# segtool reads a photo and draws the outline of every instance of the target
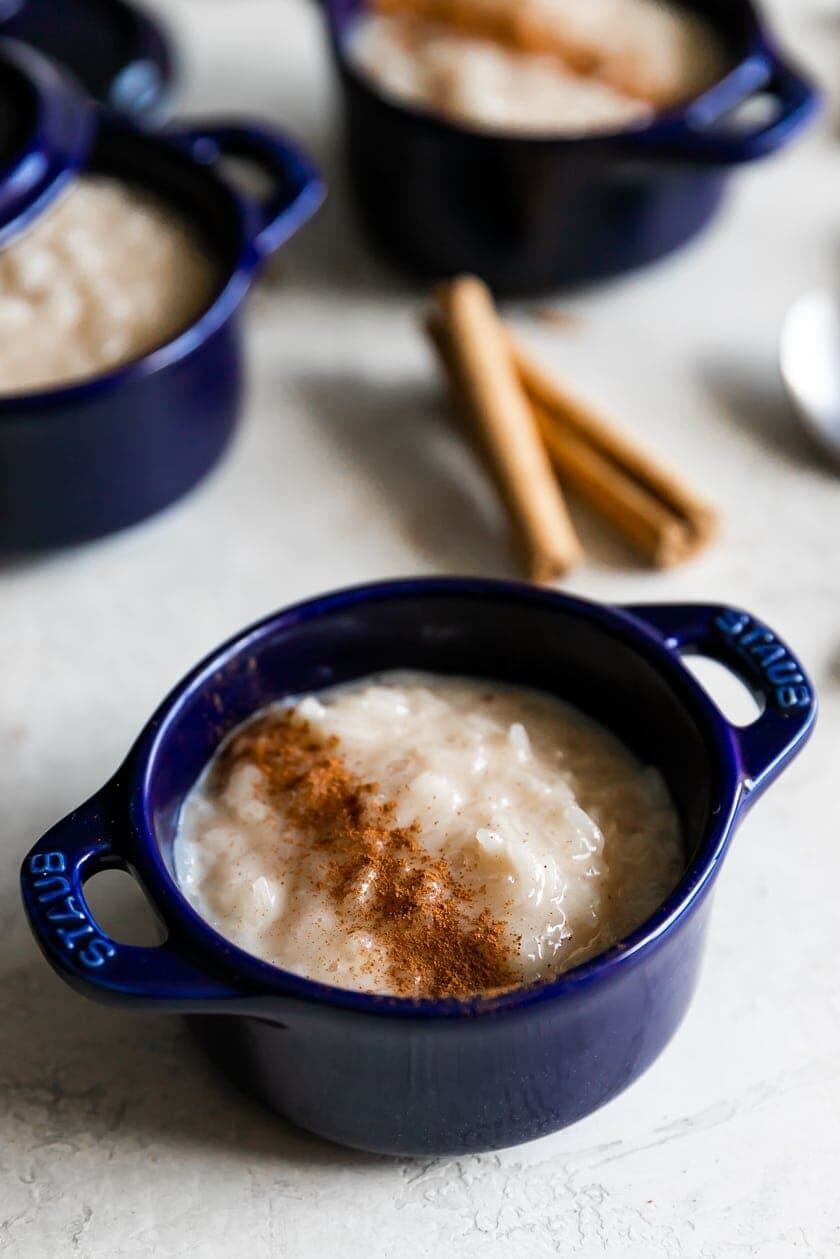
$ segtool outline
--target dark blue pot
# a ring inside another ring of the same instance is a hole
[[[749,0],[696,0],[691,6],[706,13],[731,51],[733,69],[722,82],[684,108],[660,114],[652,126],[606,136],[577,139],[535,139],[484,134],[385,100],[349,63],[344,51],[348,29],[365,6],[365,0],[324,0],[341,84],[350,182],[364,226],[371,240],[398,264],[428,279],[467,272],[482,276],[498,293],[530,293],[602,278],[651,261],[687,242],[707,223],[717,209],[732,167],[782,148],[814,112],[817,97],[812,87],[780,58]],[[726,130],[721,117],[758,94],[771,97],[777,106],[772,121],[744,130]]]
[[[816,703],[804,671],[783,643],[746,613],[712,606],[607,608],[519,584],[434,578],[358,588],[320,598],[268,618],[222,647],[193,671],[164,701],[111,783],[42,838],[22,864],[23,897],[33,931],[53,968],[85,995],[130,1007],[188,1013],[205,1048],[243,1085],[292,1122],[339,1143],[393,1154],[452,1154],[507,1146],[549,1133],[593,1111],[629,1085],[664,1048],[686,1010],[695,986],[715,878],[738,820],[802,746],[815,723]],[[259,961],[225,941],[196,915],[174,882],[172,851],[182,801],[227,731],[275,699],[393,668],[450,672],[537,686],[575,703],[615,731],[640,757],[662,769],[683,821],[688,869],[676,890],[659,911],[625,942],[557,979],[490,1000],[421,1002],[351,993],[308,981]],[[108,939],[86,905],[82,884],[98,870],[115,866],[133,871],[166,924],[170,936],[160,948],[131,948]],[[732,728],[678,658],[682,649],[717,657],[750,685],[765,705],[763,715],[747,729]]]
[[[77,542],[129,525],[163,508],[192,487],[212,468],[227,444],[237,419],[241,393],[241,304],[263,261],[289,238],[320,204],[324,187],[306,156],[276,132],[256,123],[194,123],[166,133],[148,134],[76,97],[50,63],[14,43],[0,41],[0,98],[17,100],[19,123],[5,143],[9,156],[0,179],[0,239],[5,247],[83,167],[143,187],[180,211],[195,228],[220,269],[221,288],[213,304],[179,336],[141,359],[89,381],[36,393],[0,396],[0,551],[10,552]],[[271,189],[262,201],[242,194],[219,171],[219,160],[238,157],[258,167]]]
[[[135,117],[159,116],[167,107],[174,77],[174,57],[166,34],[156,20],[128,0],[0,0],[0,35],[27,43],[70,69],[89,94],[104,104]]]

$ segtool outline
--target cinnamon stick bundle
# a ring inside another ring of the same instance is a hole
[[[565,572],[580,556],[580,545],[563,503],[546,482],[546,465],[549,458],[560,480],[611,524],[650,564],[666,568],[688,559],[715,535],[718,515],[708,502],[688,487],[680,475],[576,397],[532,358],[498,319],[486,287],[471,277],[462,277],[436,289],[437,308],[427,322],[427,330],[444,366],[458,414],[487,460],[510,511],[529,558],[529,571],[536,580],[548,580]]]

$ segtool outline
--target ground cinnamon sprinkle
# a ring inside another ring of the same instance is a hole
[[[459,881],[445,860],[433,858],[421,845],[418,826],[400,827],[394,819],[395,804],[376,798],[376,783],[362,782],[349,771],[340,754],[338,739],[320,740],[306,721],[292,713],[272,713],[261,718],[235,738],[220,757],[213,786],[222,791],[233,769],[244,762],[257,766],[266,781],[268,796],[302,839],[325,858],[322,890],[328,894],[346,930],[364,930],[383,948],[392,989],[401,995],[460,997],[510,987],[518,981],[512,961],[516,946],[505,924],[474,904],[474,892]]]

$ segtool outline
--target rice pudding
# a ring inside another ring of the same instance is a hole
[[[39,390],[88,379],[142,356],[178,335],[210,305],[219,287],[219,271],[188,224],[167,207],[139,189],[108,177],[87,175],[81,178],[25,232],[0,253],[0,394]]]
[[[574,135],[625,129],[649,123],[655,112],[694,97],[720,79],[729,67],[724,49],[710,25],[694,12],[656,0],[380,0],[355,23],[347,42],[347,57],[383,94],[399,102],[437,113],[463,125],[493,132],[541,135]]]
[[[673,889],[685,865],[677,816],[659,772],[638,762],[612,734],[573,708],[543,693],[467,679],[392,672],[265,709],[227,738],[183,804],[175,846],[176,879],[197,912],[227,939],[278,967],[341,988],[404,996],[466,996],[548,979],[606,949],[640,925]]]

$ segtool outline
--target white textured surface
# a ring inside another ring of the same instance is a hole
[[[495,1156],[428,1163],[384,1161],[341,1151],[291,1130],[231,1092],[192,1049],[179,1020],[104,1009],[81,1000],[50,975],[23,926],[15,880],[18,861],[37,835],[105,780],[158,697],[198,655],[245,622],[291,599],[344,582],[402,572],[510,572],[499,516],[475,469],[445,433],[432,368],[415,327],[416,297],[365,260],[346,225],[341,191],[255,295],[250,318],[251,391],[241,436],[222,470],[190,500],[143,528],[74,552],[0,570],[0,784],[4,821],[0,915],[4,948],[0,986],[0,1251],[23,1258],[172,1256],[307,1259],[317,1256],[586,1256],[796,1259],[840,1254],[840,1007],[836,926],[840,857],[836,754],[840,723],[840,486],[796,432],[774,377],[773,345],[785,306],[805,286],[836,279],[840,233],[840,151],[836,115],[783,159],[742,175],[722,223],[687,253],[644,274],[563,304],[586,320],[575,336],[535,323],[522,310],[522,328],[576,381],[688,466],[727,509],[726,539],[699,563],[663,577],[639,572],[595,529],[586,530],[593,557],[569,588],[604,599],[723,599],[746,605],[784,634],[803,655],[820,689],[824,713],[815,741],[742,828],[720,881],[703,981],[690,1015],[667,1053],[636,1087],[595,1116],[552,1138]],[[185,43],[189,108],[248,109],[282,119],[334,167],[318,11],[301,0],[181,0],[168,6]],[[840,60],[840,12],[825,0],[778,0],[773,9],[789,41],[836,88]]]

